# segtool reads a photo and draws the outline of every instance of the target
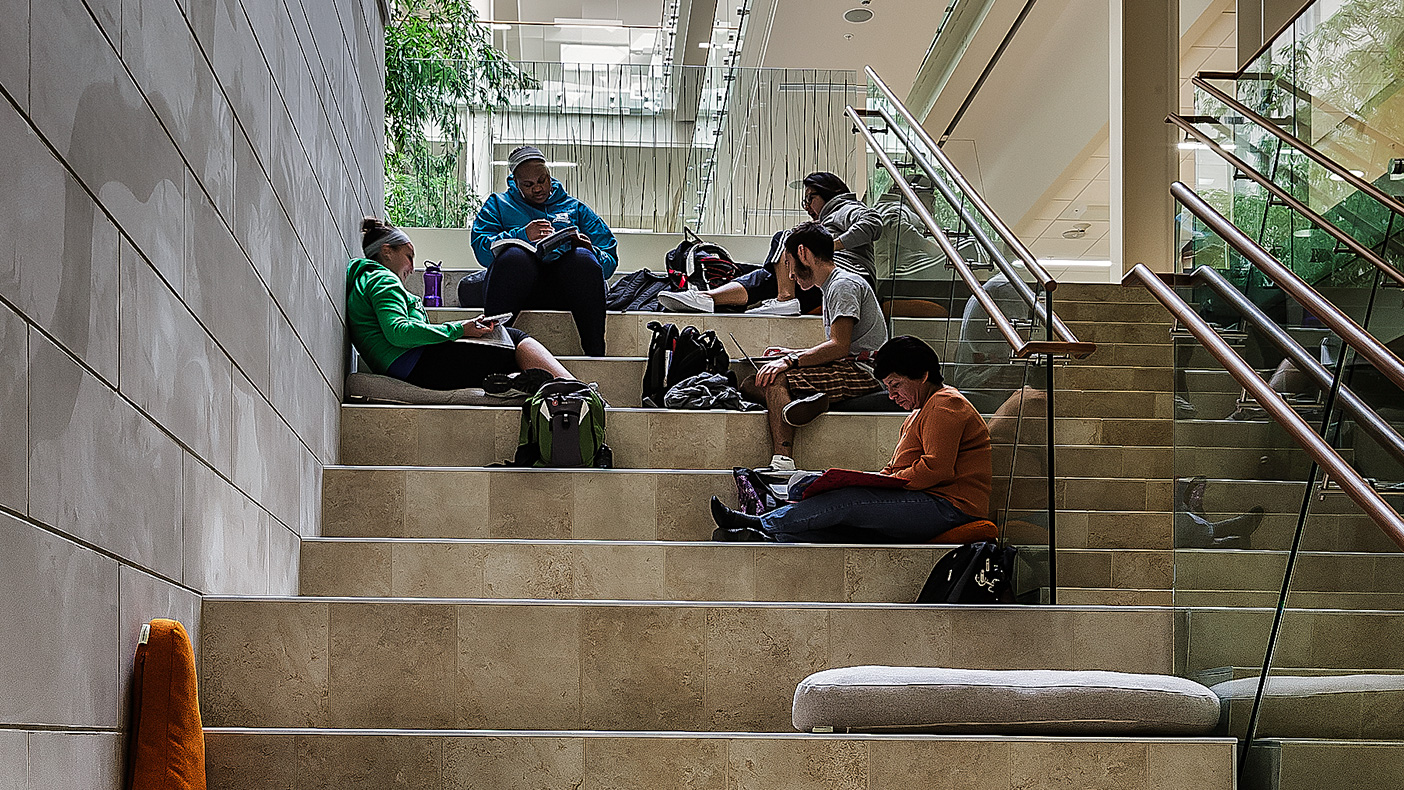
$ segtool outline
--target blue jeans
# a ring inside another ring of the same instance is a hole
[[[977,517],[963,513],[948,501],[922,492],[860,487],[848,487],[825,492],[795,504],[783,506],[760,517],[764,529],[778,542],[851,543],[925,543],[949,529],[974,521]]]

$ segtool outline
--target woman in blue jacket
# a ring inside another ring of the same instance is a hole
[[[585,355],[604,356],[605,281],[617,267],[615,238],[606,224],[585,204],[568,195],[562,185],[552,177],[543,153],[533,146],[521,146],[510,153],[507,191],[489,196],[478,213],[473,226],[472,244],[477,261],[488,269],[484,298],[485,315],[511,313],[513,322],[519,312],[526,308],[561,309],[572,313]],[[580,231],[575,246],[558,253],[538,255],[520,245],[493,245],[508,239],[535,243],[572,224]]]

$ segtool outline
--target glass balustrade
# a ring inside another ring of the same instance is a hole
[[[1404,550],[1345,492],[1196,339],[1181,331],[1175,338],[1174,600],[1181,626],[1180,673],[1212,686],[1227,700],[1224,721],[1228,733],[1247,740],[1244,776],[1262,775],[1273,757],[1264,740],[1291,738],[1397,740],[1404,734],[1395,715],[1382,709],[1378,692],[1404,681],[1404,655],[1397,646],[1404,597]],[[1201,222],[1181,221],[1178,243],[1189,271],[1206,268],[1177,290],[1290,406],[1359,475],[1366,478],[1396,514],[1404,502],[1404,401],[1398,388],[1318,320],[1312,320],[1285,295],[1277,308],[1257,315],[1224,289],[1234,289],[1262,305],[1262,289],[1276,288],[1235,249]],[[1323,289],[1343,311],[1382,341],[1404,334],[1399,290],[1381,288],[1373,276],[1369,287]]]
[[[799,204],[799,181],[810,172],[829,171],[858,186],[863,163],[842,114],[845,106],[862,98],[864,89],[855,71],[527,62],[516,64],[532,87],[512,93],[508,105],[498,109],[463,108],[466,142],[457,154],[457,175],[422,191],[420,214],[428,221],[471,223],[477,200],[506,186],[508,153],[519,145],[538,145],[548,157],[553,173],[573,195],[591,206],[613,229],[679,233],[685,225],[701,233],[767,235],[808,218]],[[439,205],[452,197],[469,202],[471,210],[454,212]]]

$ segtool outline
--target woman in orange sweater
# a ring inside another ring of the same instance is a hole
[[[758,517],[730,510],[713,497],[712,512],[718,527],[712,539],[731,541],[925,543],[953,528],[984,518],[988,510],[992,478],[990,436],[984,420],[958,390],[944,384],[937,353],[922,340],[906,335],[889,340],[874,355],[874,375],[887,386],[889,397],[902,408],[915,410],[905,421],[892,459],[880,473],[907,480],[902,489],[853,487],[830,490]]]

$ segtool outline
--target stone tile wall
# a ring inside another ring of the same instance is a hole
[[[47,786],[117,788],[131,659],[141,623],[158,616],[176,617],[196,636],[202,593],[295,594],[300,536],[320,534],[321,467],[334,461],[344,360],[344,261],[358,245],[358,219],[383,205],[383,21],[378,0],[4,0],[0,40],[0,295],[0,631],[8,635],[0,649],[0,787]]]

